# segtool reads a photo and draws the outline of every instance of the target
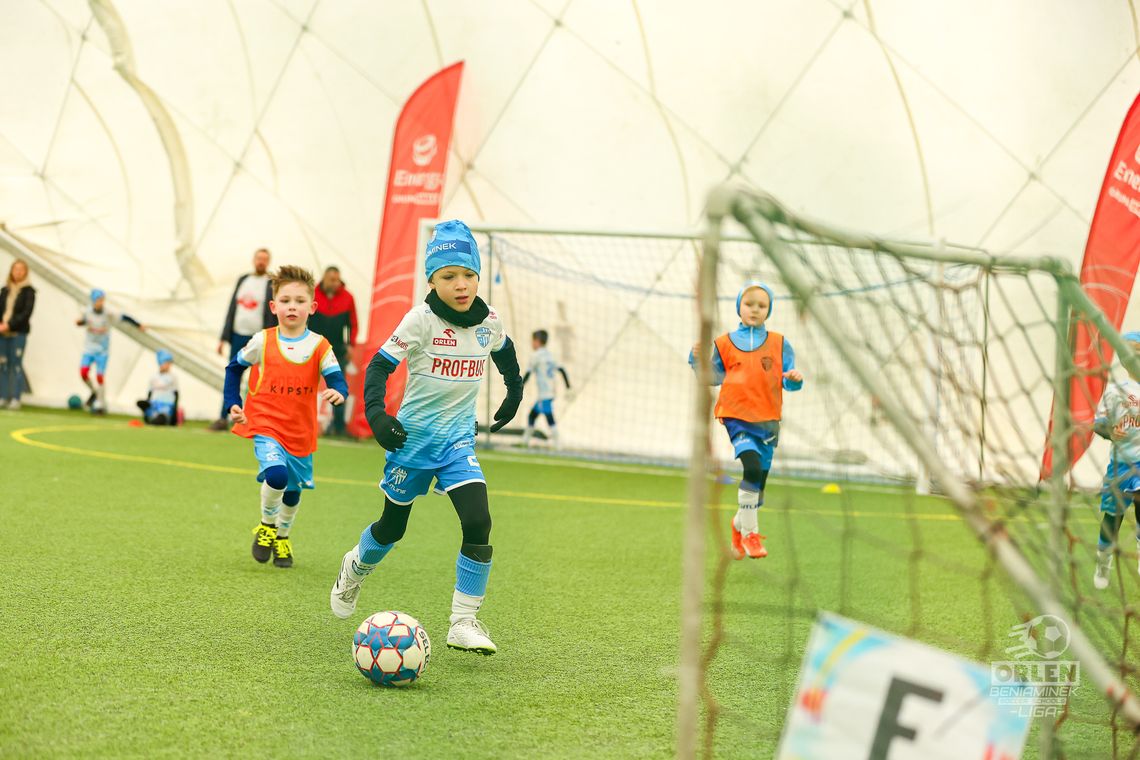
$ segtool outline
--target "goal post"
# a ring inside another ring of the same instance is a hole
[[[789,337],[805,364],[806,384],[828,387],[821,407],[798,408],[796,394],[786,394],[784,415],[792,441],[807,448],[864,451],[886,471],[892,462],[914,461],[915,489],[877,497],[881,511],[873,514],[839,476],[844,495],[828,497],[801,485],[771,486],[760,526],[770,525],[771,553],[785,558],[748,561],[708,583],[702,570],[723,559],[702,551],[707,542],[724,545],[732,500],[710,496],[706,453],[722,433],[712,416],[704,362],[693,395],[701,430],[692,436],[690,499],[686,523],[678,727],[678,756],[694,758],[699,743],[701,709],[723,717],[706,722],[705,732],[716,731],[732,713],[715,695],[730,691],[730,678],[691,666],[693,651],[705,653],[704,663],[761,645],[763,639],[711,601],[728,592],[780,594],[788,601],[785,613],[769,609],[762,622],[776,631],[785,625],[807,632],[799,622],[777,617],[817,598],[866,623],[978,659],[1002,655],[998,621],[984,620],[978,633],[944,635],[942,609],[974,609],[962,592],[980,593],[983,616],[1061,620],[1069,634],[1067,650],[1101,700],[1069,699],[1041,722],[1042,751],[1062,757],[1066,742],[1105,741],[1104,753],[1124,757],[1135,751],[1140,717],[1135,662],[1140,646],[1130,629],[1130,596],[1139,588],[1131,541],[1118,540],[1113,587],[1097,593],[1092,586],[1100,479],[1105,457],[1090,452],[1076,471],[1067,466],[1068,439],[1084,422],[1070,418],[1068,395],[1081,370],[1073,365],[1070,343],[1073,325],[1089,324],[1139,377],[1140,361],[1081,288],[1068,263],[1054,258],[1005,256],[966,247],[884,239],[800,216],[763,193],[724,186],[711,195],[696,298],[698,314],[707,318],[725,295],[722,284],[762,269],[776,292],[775,328]],[[846,555],[860,552],[906,571],[898,580],[909,601],[902,610],[877,609],[861,600],[860,577],[875,573]],[[729,219],[741,224],[760,251],[760,259],[742,264],[719,233]],[[965,524],[970,532],[932,545],[924,521],[941,515]],[[822,546],[834,544],[842,555],[838,571],[809,553],[800,541],[805,535]],[[694,334],[702,356],[710,354],[713,332],[703,319]],[[889,514],[906,528],[863,527],[859,520]],[[1040,482],[1041,454],[1052,447],[1054,467],[1049,481]],[[922,475],[928,476],[942,498],[922,496]],[[778,472],[784,444],[782,431],[773,472]],[[991,596],[1008,596],[1008,605],[992,602]],[[790,654],[784,671],[798,665]]]

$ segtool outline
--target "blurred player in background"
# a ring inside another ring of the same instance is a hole
[[[426,251],[425,272],[431,289],[425,303],[413,308],[370,362],[365,381],[364,399],[367,419],[379,444],[388,451],[381,488],[386,498],[380,519],[363,530],[358,543],[344,555],[340,571],[330,595],[330,606],[337,617],[346,618],[355,610],[360,585],[403,536],[414,500],[427,492],[435,480],[435,491],[449,495],[461,523],[462,541],[457,561],[447,645],[452,648],[489,655],[497,650],[484,625],[475,617],[485,598],[492,554],[487,484],[475,453],[476,399],[490,357],[507,386],[507,396],[493,417],[492,433],[514,418],[522,399],[522,383],[514,347],[497,313],[478,297],[480,253],[467,225],[457,219],[438,224]],[[404,358],[408,361],[408,385],[397,417],[388,415],[385,405],[387,379]]]
[[[178,414],[179,388],[177,376],[173,372],[173,355],[167,349],[161,349],[155,353],[159,370],[150,378],[147,399],[137,402],[147,424],[158,425],[179,425]]]
[[[105,395],[105,374],[109,358],[110,332],[113,325],[125,322],[145,331],[145,327],[129,315],[114,312],[105,308],[106,294],[102,289],[93,289],[90,294],[90,305],[77,321],[75,325],[87,327],[80,367],[80,376],[90,391],[86,404],[94,414],[102,414],[106,412]],[[91,374],[91,367],[95,367],[95,376],[93,381]]]
[[[315,293],[316,311],[310,320],[310,329],[328,339],[340,366],[347,375],[355,371],[350,366],[350,350],[356,343],[358,325],[354,298],[344,284],[338,267],[328,266]],[[333,435],[342,436],[346,435],[345,405],[333,406],[333,419],[330,431]]]
[[[268,249],[263,248],[256,251],[252,259],[253,270],[238,278],[230,300],[223,328],[217,348],[218,355],[228,355],[231,364],[238,352],[253,336],[262,330],[277,325],[277,320],[269,306],[273,296],[271,279],[268,270],[271,259]],[[219,418],[210,425],[210,430],[223,431],[230,427],[227,420],[229,412],[224,402]]]
[[[738,510],[732,521],[731,545],[735,559],[766,557],[767,553],[758,526],[758,514],[779,435],[783,391],[796,391],[803,387],[803,375],[795,367],[795,357],[791,344],[780,334],[768,330],[765,323],[773,311],[773,295],[768,285],[752,280],[742,288],[735,302],[741,322],[736,329],[715,339],[712,352],[714,383],[721,386],[714,414],[725,427],[744,471],[738,492]],[[695,356],[690,352],[689,363],[695,366]]]
[[[555,359],[547,347],[548,331],[539,329],[532,334],[532,345],[533,353],[526,373],[523,377],[523,385],[533,374],[538,395],[538,399],[528,415],[527,425],[523,437],[523,445],[528,446],[535,430],[535,422],[540,414],[545,416],[551,441],[557,447],[559,443],[558,431],[553,411],[553,402],[555,398],[555,372],[560,373],[567,390],[571,389],[566,371]]]
[[[1101,492],[1101,505],[1102,519],[1099,530],[1097,560],[1094,582],[1096,589],[1102,590],[1108,587],[1119,531],[1129,506],[1136,504],[1137,514],[1137,549],[1140,553],[1140,380],[1130,372],[1128,379],[1122,382],[1108,382],[1097,407],[1093,428],[1095,433],[1111,442],[1111,453]],[[1122,335],[1135,353],[1140,354],[1140,331],[1132,331]]]
[[[310,272],[297,266],[282,266],[271,279],[273,298],[269,305],[279,324],[255,334],[227,366],[223,395],[237,435],[252,439],[259,466],[258,480],[261,484],[261,520],[253,532],[252,556],[262,564],[272,557],[275,567],[292,567],[294,560],[290,533],[300,502],[302,489],[313,489],[313,453],[317,448],[318,429],[317,412],[318,395],[333,405],[342,404],[349,391],[328,340],[308,329],[307,322],[315,307],[314,296],[315,280]],[[247,367],[252,367],[248,393],[243,407],[241,396],[241,378]],[[319,391],[322,376],[328,388]]]

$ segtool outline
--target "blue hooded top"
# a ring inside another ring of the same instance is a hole
[[[766,323],[773,313],[775,300],[771,288],[762,282],[753,280],[744,284],[736,299],[736,310],[739,317],[741,301],[747,290],[759,287],[769,295],[769,309],[764,323],[757,326],[745,326],[742,321],[736,329],[727,335],[737,349],[748,352],[758,349],[765,343],[768,337]],[[795,358],[794,351],[789,341],[784,336],[782,354],[782,372],[786,373],[795,367]],[[712,356],[714,379],[714,385],[719,385],[723,382],[725,370],[722,358],[714,344]],[[782,384],[784,390],[792,392],[802,389],[803,381],[794,381],[784,378]],[[689,365],[695,368],[696,363],[694,354],[690,350]]]
[[[480,257],[477,244],[468,226],[460,220],[450,220],[436,224],[432,238],[428,244],[425,259],[425,275],[430,280],[435,271],[448,266],[461,266],[480,274]]]

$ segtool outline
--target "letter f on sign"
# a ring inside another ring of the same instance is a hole
[[[897,736],[913,742],[918,735],[915,729],[901,725],[898,721],[904,699],[910,695],[921,697],[936,703],[941,703],[944,693],[940,691],[895,677],[891,680],[869,755],[867,760],[887,760],[891,743]]]

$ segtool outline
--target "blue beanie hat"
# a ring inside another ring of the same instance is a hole
[[[745,292],[750,289],[758,287],[764,290],[769,295],[769,309],[765,319],[770,318],[774,310],[774,296],[771,288],[767,285],[757,280],[751,280],[746,283],[739,292],[736,301],[736,308],[737,316],[739,316],[742,299]]]
[[[461,266],[480,274],[480,258],[477,244],[468,226],[460,220],[450,220],[436,224],[431,241],[428,243],[425,260],[425,274],[429,280],[436,271],[446,266]]]
[[[92,303],[94,303],[101,298],[105,297],[105,291],[99,288],[91,289],[90,295],[90,299]]]
[[[1125,341],[1136,342],[1140,342],[1140,331],[1131,331],[1123,334],[1122,336]]]
[[[165,349],[161,349],[156,352],[156,361],[160,366],[167,362],[173,362],[174,358],[171,352]]]

